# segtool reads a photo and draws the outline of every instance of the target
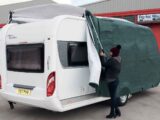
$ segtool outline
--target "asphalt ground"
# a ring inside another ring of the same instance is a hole
[[[109,101],[107,101],[95,104],[80,108],[65,112],[62,113],[54,112],[43,109],[32,107],[20,104],[16,104],[14,110],[11,110],[8,103],[1,96],[0,98],[0,120],[106,120],[105,116],[109,113],[110,108],[109,107]],[[156,87],[158,88],[153,88],[143,92],[134,94],[129,100],[127,104],[125,106],[121,107],[120,108],[122,113],[122,117],[118,117],[114,120],[160,120],[160,87]]]

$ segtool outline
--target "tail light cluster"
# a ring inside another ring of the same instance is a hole
[[[57,73],[53,72],[49,74],[47,81],[47,97],[52,96],[54,92],[55,88],[55,86],[56,74]]]
[[[0,89],[2,89],[2,83],[1,74],[0,77]]]

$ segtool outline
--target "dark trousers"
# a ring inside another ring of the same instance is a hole
[[[111,114],[115,113],[115,110],[118,109],[117,100],[116,94],[118,85],[119,84],[119,80],[114,80],[116,81],[110,82],[108,84],[109,92],[111,99]]]

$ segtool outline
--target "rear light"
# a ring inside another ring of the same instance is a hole
[[[1,74],[0,77],[0,89],[2,89],[2,83]]]
[[[56,76],[55,72],[53,72],[49,74],[47,81],[47,97],[52,96],[54,92],[55,88],[55,82]]]

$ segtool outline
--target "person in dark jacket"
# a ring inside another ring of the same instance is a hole
[[[110,114],[105,117],[108,118],[116,118],[116,116],[121,116],[121,113],[119,109],[117,104],[117,100],[116,93],[119,82],[119,78],[118,77],[120,73],[121,67],[121,57],[119,55],[121,49],[121,45],[117,45],[117,46],[111,49],[110,50],[110,55],[109,59],[108,56],[107,58],[103,50],[100,51],[100,57],[102,65],[105,69],[106,70],[102,73],[104,74],[103,77],[104,77],[103,79],[107,81],[108,89],[109,87],[109,92],[111,99],[111,109]]]

